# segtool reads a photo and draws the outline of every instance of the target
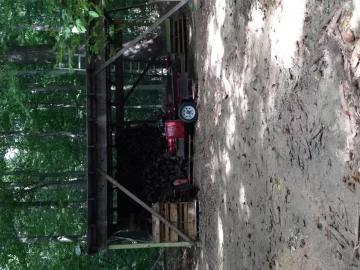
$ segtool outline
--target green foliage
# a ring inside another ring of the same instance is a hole
[[[39,44],[50,44],[54,45],[54,49],[57,53],[57,63],[61,63],[66,54],[70,60],[75,52],[81,50],[86,40],[91,52],[98,53],[99,49],[104,47],[107,38],[104,33],[99,37],[94,35],[94,33],[87,33],[87,28],[91,23],[95,23],[104,18],[102,8],[87,0],[63,0],[59,1],[47,0],[35,0],[31,1],[6,1],[0,4],[0,14],[7,14],[0,18],[0,51],[4,52],[10,46],[14,44],[20,45]],[[73,63],[70,61],[70,68]]]
[[[0,254],[0,269],[150,269],[159,255],[159,250],[113,251],[93,256],[78,256],[74,254],[74,246],[80,243],[46,243],[28,244],[20,243],[19,237],[39,237],[86,234],[86,208],[78,207],[66,207],[67,203],[86,202],[86,191],[83,187],[75,188],[64,185],[73,181],[86,181],[83,174],[86,170],[86,143],[85,78],[84,74],[54,69],[55,63],[40,64],[36,61],[30,64],[19,61],[12,64],[3,59],[3,53],[14,47],[28,48],[33,45],[48,44],[57,52],[57,62],[71,55],[87,46],[86,50],[96,54],[104,45],[108,37],[87,32],[89,24],[97,25],[104,15],[99,7],[85,0],[28,0],[0,1],[0,156]],[[158,104],[162,94],[155,91],[137,92],[128,100],[128,105],[149,104]],[[126,110],[126,120],[145,119],[152,113],[153,109],[137,110]],[[152,10],[146,9],[141,13],[132,14],[133,18],[150,14]],[[127,29],[125,38],[130,38],[137,34]],[[120,24],[116,29],[111,29],[110,36],[125,26]],[[128,77],[125,83],[132,84],[135,78]],[[48,206],[47,202],[56,202],[55,206]],[[129,0],[123,4],[132,4]],[[112,1],[113,6],[119,2]],[[73,29],[79,31],[73,34]],[[154,82],[144,81],[150,84]]]
[[[66,53],[71,60],[77,50],[81,50],[85,40],[83,36],[87,31],[87,27],[97,18],[96,24],[99,24],[99,19],[104,18],[101,8],[92,2],[85,0],[72,0],[70,1],[62,1],[63,5],[59,19],[59,23],[61,27],[59,31],[51,31],[56,41],[54,48],[54,50],[58,52],[57,57],[57,63],[62,62],[63,57]],[[106,37],[104,33],[99,37],[93,32],[87,34],[86,43],[91,52],[97,54],[99,50],[105,46]],[[58,7],[55,1],[47,1],[48,9],[52,13]],[[72,69],[72,63],[70,60],[69,63],[70,69]]]
[[[90,11],[89,14],[90,17],[95,18],[99,18],[100,17],[99,14],[94,11]]]
[[[0,76],[1,80],[0,99],[2,103],[0,117],[0,151],[3,157],[0,163],[1,180],[0,193],[0,237],[1,241],[0,266],[4,268],[17,269],[33,269],[38,267],[44,269],[40,264],[39,256],[46,261],[50,261],[53,269],[61,269],[60,264],[56,266],[54,262],[60,263],[61,259],[53,260],[54,256],[51,252],[59,252],[60,245],[53,245],[49,252],[49,244],[34,245],[18,243],[16,238],[27,236],[66,235],[85,234],[85,226],[86,214],[84,208],[49,208],[45,207],[24,209],[17,207],[18,203],[30,203],[34,201],[56,201],[60,202],[84,201],[86,196],[85,190],[71,190],[61,187],[49,189],[47,183],[70,181],[75,177],[72,173],[60,175],[56,177],[46,174],[67,171],[85,171],[85,137],[60,136],[61,132],[80,133],[85,133],[85,123],[83,78],[75,74],[56,75],[16,76],[14,71],[21,70],[43,69],[43,66],[32,67],[2,65]],[[69,87],[69,91],[56,91],[57,87]],[[70,104],[74,107],[53,107],[60,104]],[[66,255],[74,248],[68,246]],[[42,136],[42,134],[51,134],[51,136]],[[9,184],[8,189],[4,184]]]

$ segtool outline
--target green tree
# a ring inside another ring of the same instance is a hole
[[[29,1],[15,0],[0,2],[0,153],[2,157],[0,161],[0,267],[12,269],[150,269],[159,255],[159,250],[130,251],[111,251],[93,256],[78,256],[74,254],[74,247],[79,243],[83,244],[86,227],[86,136],[85,85],[86,79],[83,72],[73,72],[57,69],[56,64],[60,57],[67,58],[66,53],[84,52],[86,41],[84,31],[88,23],[103,14],[97,7],[84,0],[35,0]],[[142,29],[142,17],[155,19],[155,7],[145,7],[131,13],[122,12],[113,15],[128,23],[124,30],[125,40],[132,40]],[[157,90],[162,79],[144,78],[143,85],[157,84],[151,92],[143,89],[134,93],[129,99],[129,106],[158,104],[161,97],[161,91]],[[126,115],[127,120],[145,119],[152,113],[153,109],[128,109]],[[136,80],[136,75],[128,75],[125,83],[130,85]],[[140,3],[134,0],[121,1],[123,5]],[[119,5],[119,1],[108,1],[108,7]],[[96,44],[87,42],[91,50],[96,51]],[[79,34],[72,33],[74,26]]]

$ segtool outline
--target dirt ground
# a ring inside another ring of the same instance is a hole
[[[198,102],[199,118],[196,126],[194,168],[194,178],[200,188],[199,198],[201,202],[200,230],[202,246],[196,269],[248,269],[359,269],[359,205],[360,191],[359,180],[360,152],[359,129],[359,90],[356,77],[360,69],[357,65],[357,45],[359,34],[360,1],[320,0],[262,0],[194,0],[192,11],[193,26],[190,34],[193,47],[199,92]]]

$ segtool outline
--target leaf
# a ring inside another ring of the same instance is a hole
[[[88,5],[87,1],[83,1],[85,2],[82,2],[82,8],[86,11],[88,11]]]
[[[115,32],[118,32],[125,28],[125,24],[120,24],[120,25],[116,27]]]
[[[90,11],[89,14],[89,16],[93,18],[97,18],[100,17],[98,13],[94,11]]]
[[[90,48],[93,53],[96,54],[98,53],[100,48],[99,45],[100,44],[95,43],[97,44],[95,44],[92,46]]]
[[[76,25],[79,26],[83,26],[83,24],[81,20],[80,19],[76,19]]]
[[[76,22],[76,27],[79,33],[85,33],[86,31],[86,30],[81,20],[79,19],[77,19]]]
[[[51,14],[53,14],[53,6],[52,5],[48,5],[47,7],[49,14],[53,15]]]
[[[81,25],[77,25],[79,26],[75,26],[78,32],[81,33],[85,33],[86,31],[85,27]]]
[[[359,183],[360,181],[360,172],[356,172],[352,177],[356,183]]]
[[[66,27],[65,30],[65,38],[69,38],[71,33],[71,29],[68,27]]]

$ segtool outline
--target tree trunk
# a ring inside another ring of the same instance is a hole
[[[76,179],[78,180],[63,181],[59,181],[50,183],[45,186],[42,186],[41,188],[46,190],[59,189],[82,189],[86,188],[87,184],[86,179]]]
[[[15,190],[23,190],[28,191],[34,189],[52,190],[57,189],[82,189],[86,188],[86,179],[84,179],[72,178],[74,179],[56,181],[50,182],[37,182],[29,184],[25,184],[16,182],[0,182],[0,189]]]
[[[56,64],[56,54],[52,49],[53,45],[33,45],[31,46],[11,46],[6,50],[5,54],[1,54],[0,59],[0,63],[6,63],[27,64],[32,64],[36,63],[47,64]]]
[[[59,27],[52,27],[49,25],[21,25],[18,29],[20,28],[22,31],[27,30],[38,31],[42,31],[46,32],[53,31],[57,32],[61,31],[61,28]]]
[[[22,136],[30,136],[47,137],[51,137],[64,136],[74,138],[84,138],[86,135],[86,133],[78,132],[79,133],[69,132],[64,132],[66,131],[60,132],[47,132],[43,133],[37,132],[32,133],[32,132],[12,131],[8,131],[10,132],[0,132],[0,138],[3,138],[13,136],[17,137]]]
[[[46,32],[53,31],[57,32],[61,31],[61,27],[53,27],[49,25],[39,25],[27,24],[23,24],[21,25],[15,25],[11,26],[6,30],[11,31],[12,31],[16,33],[24,33],[22,32],[27,31],[42,32],[40,31]],[[31,20],[36,20],[40,18],[37,16],[33,16],[33,19]],[[50,19],[52,18],[47,18]]]
[[[84,86],[47,86],[49,87],[39,88],[32,88],[26,89],[30,92],[34,94],[36,93],[51,92],[74,92],[79,90],[84,92],[85,88]]]
[[[0,63],[3,64],[7,63],[26,64],[24,65],[31,64],[56,64],[56,53],[53,49],[53,45],[47,45],[43,44],[41,45],[15,46],[11,46],[7,49],[5,53],[0,53]],[[51,29],[46,26],[32,26],[33,29],[37,31],[48,31]],[[78,53],[85,53],[81,49]]]
[[[19,242],[29,244],[49,243],[77,243],[79,242],[84,243],[86,240],[86,236],[82,235],[75,235],[71,236],[54,236],[26,237],[20,237],[16,239]]]
[[[79,75],[84,75],[87,73],[80,71],[73,70],[75,71],[70,72],[70,70],[62,69],[50,69],[48,70],[28,70],[12,71],[5,73],[9,75],[20,76],[34,76],[38,75],[45,76],[60,76],[62,75],[75,73]]]
[[[12,46],[8,48],[4,54],[0,54],[0,64],[10,63],[25,64],[33,64],[37,63],[44,64],[56,64],[56,52],[53,51],[53,45],[32,45],[30,46]],[[160,51],[163,47],[163,42],[160,36],[156,35],[157,36],[151,36],[142,40],[124,53],[124,60],[128,59],[135,60],[142,60],[146,61],[150,59]],[[15,75],[33,75],[37,74],[42,75],[47,72],[41,71],[17,71]],[[31,29],[38,31],[48,31],[51,29],[47,26],[31,26]],[[63,74],[70,71],[58,70],[56,72],[52,72],[54,75]],[[123,43],[125,47],[130,41]]]
[[[84,176],[86,175],[86,171],[69,171],[53,173],[43,173],[35,171],[27,170],[25,171],[20,171],[2,172],[1,171],[0,176],[17,175],[27,175],[30,177],[39,177],[43,178],[48,177],[57,177],[70,176]]]
[[[4,203],[0,205],[0,208],[12,208],[10,209],[19,208],[23,209],[34,208],[71,208],[82,209],[87,207],[87,206],[86,202],[81,202],[77,201],[73,202],[68,202],[48,201],[35,201],[31,202],[14,202]]]
[[[64,104],[63,104],[45,103],[41,102],[28,102],[26,103],[32,106],[32,108],[36,108],[37,110],[44,111],[53,109],[70,108],[83,109],[86,107],[82,105]]]

